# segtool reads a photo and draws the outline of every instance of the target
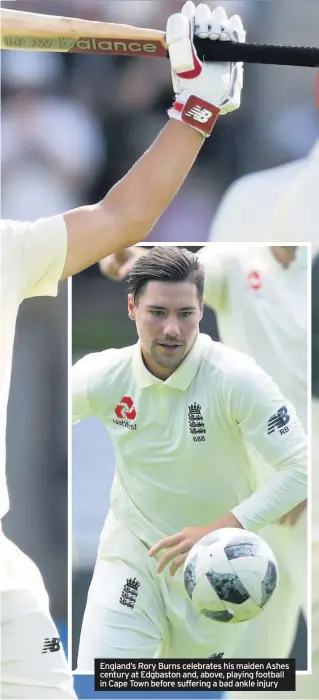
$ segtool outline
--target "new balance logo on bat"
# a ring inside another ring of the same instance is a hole
[[[283,435],[289,431],[288,424],[290,420],[290,416],[288,410],[286,406],[282,406],[277,412],[277,413],[272,416],[271,417],[268,422],[268,435],[274,433],[276,429],[279,430],[280,434]]]
[[[207,123],[212,116],[213,114],[212,112],[199,106],[200,105],[195,105],[185,113],[185,117],[189,117],[200,123]]]

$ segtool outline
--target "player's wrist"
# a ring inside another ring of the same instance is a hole
[[[201,97],[191,94],[185,90],[176,97],[172,107],[168,111],[169,117],[185,123],[198,131],[207,138],[211,134],[217,119],[220,113],[220,109]]]

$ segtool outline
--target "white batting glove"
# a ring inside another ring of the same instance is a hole
[[[175,101],[172,107],[168,112],[169,116],[185,122],[207,136],[211,133],[218,116],[239,108],[243,78],[243,63],[205,63],[199,60],[193,42],[194,35],[200,38],[208,38],[214,41],[245,41],[246,34],[239,16],[235,15],[228,19],[226,13],[221,6],[212,11],[206,4],[199,4],[195,9],[194,2],[188,0],[184,5],[180,13],[173,14],[168,19],[166,31],[166,39],[171,65],[172,79],[175,96]]]

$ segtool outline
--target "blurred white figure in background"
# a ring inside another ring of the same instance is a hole
[[[246,176],[234,183],[225,194],[212,225],[210,236],[211,241],[228,242],[232,241],[289,242],[311,242],[313,256],[319,251],[319,198],[318,193],[319,171],[319,138],[307,157],[288,164]],[[318,400],[313,396],[312,407],[312,524],[312,605],[311,612],[312,634],[312,676],[298,676],[294,697],[303,700],[318,698],[319,676],[319,476],[319,451],[318,436],[319,416]],[[294,623],[286,627],[282,624],[283,613],[273,605],[267,613],[249,627],[239,655],[245,653],[245,657],[268,656],[264,652],[267,647],[267,630],[276,641],[282,643],[282,653],[289,654],[293,643]],[[301,516],[294,526],[294,540],[291,547],[286,547],[284,539],[281,554],[291,572],[290,577],[291,581],[296,577],[304,561],[305,551],[305,528],[303,537],[301,532],[305,522],[305,516]],[[316,104],[319,109],[319,72],[316,77]],[[249,693],[237,692],[228,697],[249,698]],[[291,698],[291,693],[278,692],[278,698]],[[272,693],[255,693],[255,697],[272,697]],[[298,606],[298,598],[294,603]]]
[[[319,138],[307,157],[267,170],[247,175],[232,184],[222,199],[211,228],[209,240],[216,242],[277,242],[311,242],[315,253],[319,248],[319,199],[318,195],[319,157]],[[319,72],[316,77],[316,103],[319,110]]]
[[[58,91],[58,85],[63,76],[63,65],[61,56],[54,54],[43,54],[39,62],[37,54],[13,52],[13,57],[9,51],[2,59],[2,86],[10,90],[2,109],[1,135],[2,187],[2,218],[28,219],[55,214],[80,204],[96,173],[106,156],[105,142],[98,123],[93,114],[79,101],[72,97],[61,96]]]

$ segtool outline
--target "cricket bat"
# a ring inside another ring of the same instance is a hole
[[[164,31],[137,27],[128,25],[41,14],[17,10],[1,9],[1,48],[7,50],[58,52],[67,53],[78,53],[151,57],[168,57]],[[262,44],[213,41],[196,38],[194,43],[200,58],[209,61],[242,61],[250,63],[304,66],[314,67],[319,65],[319,48]]]

